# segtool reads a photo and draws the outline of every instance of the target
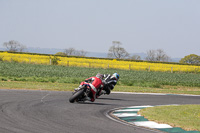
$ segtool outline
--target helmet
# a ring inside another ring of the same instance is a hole
[[[103,79],[103,74],[98,73],[96,76],[98,78]]]
[[[119,74],[117,73],[115,73],[111,76],[114,77],[118,80],[119,80]]]

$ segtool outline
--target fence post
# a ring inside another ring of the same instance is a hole
[[[89,62],[89,67],[90,69],[91,65]]]
[[[31,62],[31,58],[29,58],[29,65]]]
[[[67,65],[69,68],[69,61],[67,61]]]
[[[150,72],[150,65],[148,71]]]
[[[171,67],[171,73],[173,73],[173,67]]]
[[[131,64],[129,64],[129,70],[131,70]]]
[[[50,66],[52,62],[50,58]]]
[[[108,66],[107,68],[109,68],[109,63]]]

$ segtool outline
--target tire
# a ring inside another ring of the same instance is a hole
[[[76,92],[76,93],[69,98],[69,102],[72,103],[74,103],[76,99],[80,97],[82,94],[83,96],[84,90],[85,89],[82,89]]]

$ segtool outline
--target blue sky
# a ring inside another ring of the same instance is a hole
[[[96,52],[108,52],[109,47],[112,46],[112,41],[120,41],[125,49],[130,53],[145,53],[151,49],[163,49],[171,58],[179,57],[183,57],[190,54],[195,54],[200,55],[200,0],[0,0],[0,47],[3,47],[2,44],[11,40],[15,40],[29,47],[52,48],[64,49],[72,47],[78,50],[84,49],[85,51]]]

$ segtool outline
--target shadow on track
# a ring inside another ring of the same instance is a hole
[[[118,104],[112,104],[97,102],[99,101],[93,102],[88,101],[84,102],[79,102],[81,101],[72,103],[70,104],[83,104],[92,105],[96,105],[103,106],[101,105],[106,106],[114,106]]]
[[[104,100],[115,100],[118,101],[116,100],[121,101],[131,101],[129,100],[122,99],[114,98],[99,98],[97,99]]]
[[[108,105],[106,106],[110,105],[114,105],[112,104],[103,103],[91,102],[77,102],[74,104],[87,104],[100,105]]]

